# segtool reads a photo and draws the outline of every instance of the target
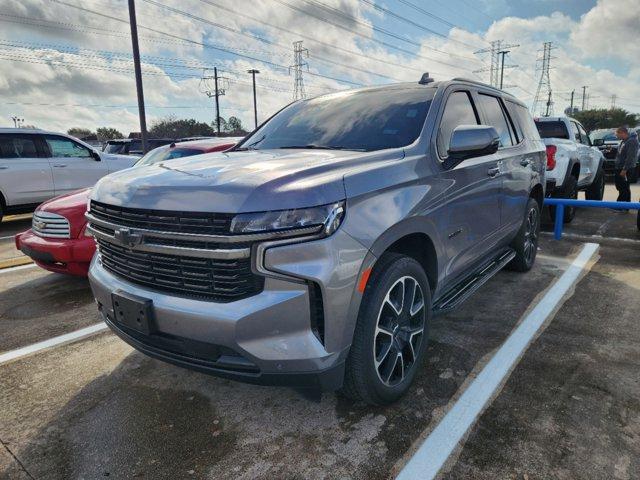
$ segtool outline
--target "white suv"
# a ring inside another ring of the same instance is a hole
[[[110,173],[132,166],[137,159],[129,156],[106,154],[77,139],[66,134],[28,129],[0,128],[0,222],[3,215],[29,212],[34,210],[37,205],[55,196],[93,185],[102,177]]]

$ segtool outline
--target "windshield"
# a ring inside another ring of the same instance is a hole
[[[196,149],[175,147],[173,148],[159,147],[149,152],[138,160],[134,166],[148,166],[162,161],[196,155],[204,153],[201,149]]]
[[[104,152],[112,154],[117,154],[124,153],[126,143],[122,142],[124,143],[108,143],[105,147]]]
[[[593,132],[592,132],[590,136],[591,136],[592,140],[597,140],[601,139],[604,141],[618,141],[613,130],[598,130]]]
[[[243,143],[240,149],[318,148],[369,151],[400,147],[411,144],[419,135],[436,89],[420,87],[403,87],[351,92],[342,92],[292,104],[277,114]]]
[[[536,125],[541,138],[554,138],[569,139],[569,134],[566,127],[565,123],[561,121],[535,121]]]

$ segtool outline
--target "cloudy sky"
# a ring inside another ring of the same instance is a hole
[[[221,116],[238,115],[245,125],[253,126],[251,79],[247,69],[257,68],[259,121],[291,101],[293,94],[293,75],[289,68],[293,61],[293,41],[301,40],[309,52],[304,77],[307,96],[365,85],[418,80],[422,71],[429,71],[435,79],[463,77],[489,81],[490,54],[475,52],[490,48],[490,42],[500,40],[510,45],[504,79],[509,91],[532,107],[540,75],[538,59],[544,42],[553,42],[551,80],[555,113],[561,113],[569,104],[571,91],[575,89],[575,105],[582,105],[582,86],[587,85],[588,107],[610,107],[614,94],[616,105],[640,113],[640,9],[636,0],[136,0],[148,123],[169,115],[213,122],[215,102],[205,94],[210,87],[201,77],[212,75],[214,65],[219,69],[226,95],[221,98]],[[41,128],[64,131],[72,127],[115,127],[125,133],[139,130],[126,0],[0,0],[0,126],[13,126],[12,115]]]

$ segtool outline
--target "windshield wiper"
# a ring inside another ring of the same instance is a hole
[[[339,146],[327,146],[311,144],[306,145],[290,145],[278,147],[280,149],[310,149],[333,150],[346,150],[361,151],[365,151],[364,149],[352,148],[345,147]]]
[[[255,141],[248,145],[233,149],[236,151],[242,151],[251,150],[255,150],[255,148],[249,148],[261,142],[265,139],[266,135],[267,134],[265,134],[256,141]]]

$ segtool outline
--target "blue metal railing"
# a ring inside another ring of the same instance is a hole
[[[585,207],[605,208],[623,210],[640,210],[640,202],[619,202],[607,201],[585,200],[578,200],[559,198],[544,198],[544,205],[556,207],[554,230],[554,237],[558,240],[562,238],[564,210],[565,206]]]

